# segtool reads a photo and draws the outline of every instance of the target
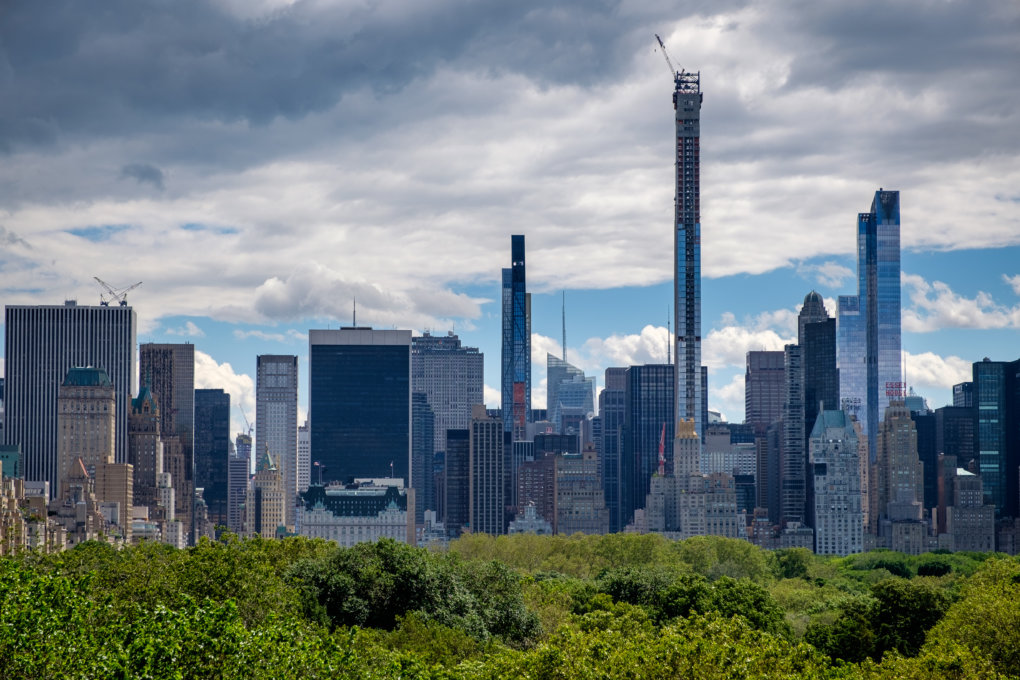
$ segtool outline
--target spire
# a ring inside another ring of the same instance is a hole
[[[566,333],[565,310],[565,289],[562,293],[562,339],[563,361],[567,363],[567,348]]]
[[[668,306],[667,307],[667,365],[671,365],[671,346],[672,342],[671,323],[670,310]]]

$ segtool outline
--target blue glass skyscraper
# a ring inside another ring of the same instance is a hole
[[[513,433],[514,441],[525,438],[527,422],[531,421],[531,332],[530,295],[526,291],[525,268],[525,243],[523,235],[511,235],[512,267],[502,269],[502,341],[501,406],[504,431]]]
[[[691,419],[703,427],[703,404],[705,399],[701,359],[700,233],[700,111],[703,97],[700,88],[700,73],[675,72],[675,89],[673,95],[676,124],[676,176],[674,248],[675,261],[674,280],[674,297],[676,326],[675,343],[676,369],[674,374],[675,414],[674,421],[684,418]]]
[[[843,409],[856,416],[869,443],[869,456],[871,463],[876,461],[876,435],[879,421],[891,399],[904,398],[901,368],[901,313],[899,192],[880,190],[875,193],[870,212],[858,214],[858,294],[854,296],[839,296],[837,335],[841,402]]]

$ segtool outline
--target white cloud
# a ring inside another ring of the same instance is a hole
[[[743,422],[745,406],[745,377],[743,373],[736,373],[729,382],[717,387],[713,381],[709,380],[709,408],[719,411],[728,422]]]
[[[275,333],[254,329],[245,330],[235,329],[232,335],[239,340],[245,340],[249,338],[255,338],[267,341],[282,342],[307,341],[308,335],[293,329],[289,329],[284,333]]]
[[[902,326],[905,331],[922,333],[947,328],[985,329],[1004,328],[1020,328],[1020,305],[1009,307],[996,303],[989,293],[980,291],[971,299],[955,293],[948,284],[938,281],[929,282],[921,276],[904,272],[901,277],[904,292],[908,298],[911,306],[904,305],[902,312]]]
[[[615,334],[605,338],[589,338],[581,348],[581,355],[588,358],[586,363],[595,365],[601,368],[612,366],[624,366],[661,363],[665,363],[667,358],[667,348],[670,342],[670,336],[666,327],[647,325],[637,334]]]
[[[165,330],[165,334],[173,336],[194,337],[205,337],[205,332],[194,323],[191,321],[187,321],[183,327],[168,329]]]
[[[795,331],[792,337],[783,337],[773,330],[752,330],[741,326],[732,325],[710,331],[703,343],[703,363],[711,369],[717,369],[729,366],[746,366],[746,355],[748,351],[757,350],[773,351],[782,350],[785,345],[796,342]]]
[[[797,269],[798,273],[807,278],[813,279],[817,284],[830,288],[841,288],[846,280],[854,278],[855,274],[852,270],[834,261],[827,261],[821,264],[808,265],[804,264],[798,264]]]
[[[903,350],[903,355],[906,372],[906,378],[909,385],[916,388],[923,393],[924,388],[937,389],[950,389],[953,385],[970,380],[972,376],[972,362],[966,360],[956,356],[941,356],[932,352],[924,352],[915,355]]]
[[[1015,294],[1020,295],[1020,275],[1010,276],[1003,274],[1003,280],[1011,286]]]
[[[491,409],[500,408],[502,399],[500,390],[485,384],[483,387],[483,399],[486,407]]]
[[[254,421],[255,413],[255,387],[253,379],[247,374],[235,372],[230,363],[219,363],[210,355],[195,349],[195,389],[222,389],[231,395],[231,424],[233,433],[244,431],[242,419],[238,410],[238,405],[242,408],[249,419]]]

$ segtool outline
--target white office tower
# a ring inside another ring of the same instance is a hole
[[[58,306],[6,306],[5,313],[4,444],[21,446],[24,476],[27,481],[48,481],[51,493],[58,492],[57,392],[71,366],[105,369],[114,388],[116,415],[114,443],[115,461],[124,464],[128,459],[128,415],[131,411],[129,400],[136,384],[136,314],[130,306],[79,306],[73,300]]]
[[[297,447],[298,358],[292,355],[262,355],[257,357],[256,406],[256,451],[262,452],[268,449],[278,469],[283,486],[285,515],[285,526],[293,532],[295,521],[295,500],[298,494]]]
[[[843,410],[824,410],[818,416],[809,440],[811,478],[813,482],[813,524],[815,532],[815,553],[842,556],[863,552],[863,537],[864,517],[862,503],[860,466],[860,451],[858,434],[849,416]]]

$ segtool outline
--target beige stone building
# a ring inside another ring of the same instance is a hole
[[[286,519],[284,506],[285,500],[284,484],[282,476],[271,456],[268,447],[264,447],[258,461],[255,474],[251,480],[245,501],[246,519],[245,530],[248,535],[259,535],[265,538],[275,537],[279,528],[284,527]]]
[[[81,459],[86,471],[92,476],[100,463],[113,463],[115,453],[116,393],[105,369],[90,367],[73,367],[68,370],[63,383],[58,390],[57,409],[58,495],[63,495],[65,483],[77,458]]]

